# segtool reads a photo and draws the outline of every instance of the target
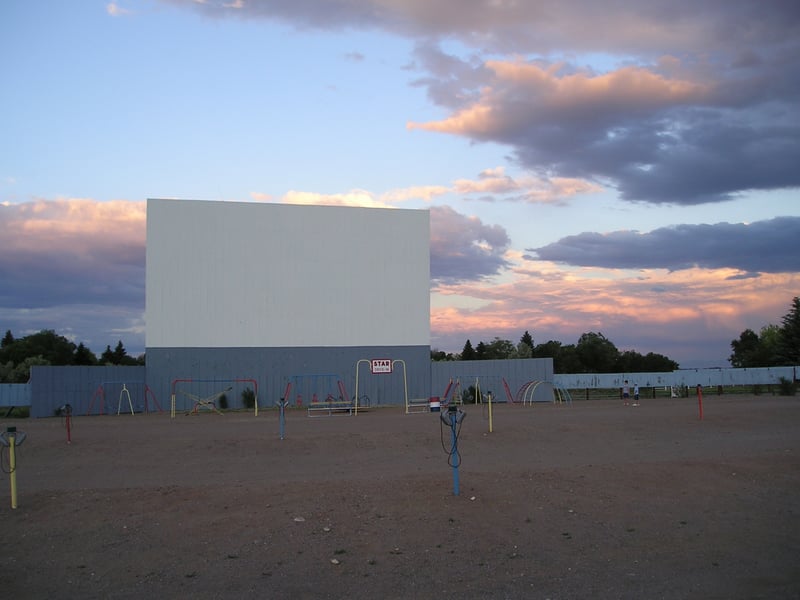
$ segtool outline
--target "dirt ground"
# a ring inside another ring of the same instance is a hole
[[[696,399],[646,400],[637,408],[614,401],[577,401],[570,405],[494,405],[490,433],[487,406],[467,406],[459,440],[458,487],[446,453],[451,433],[433,412],[405,415],[400,408],[373,409],[355,416],[310,418],[296,408],[287,414],[284,440],[280,440],[277,410],[171,417],[167,414],[74,417],[68,445],[63,419],[4,420],[0,426],[15,425],[28,436],[17,452],[18,509],[11,509],[9,475],[0,474],[0,589],[4,598],[367,598],[371,599],[484,598],[676,598],[800,598],[800,399],[768,396],[706,396],[700,421]]]

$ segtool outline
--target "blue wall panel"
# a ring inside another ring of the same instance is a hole
[[[287,383],[292,383],[289,401],[294,405],[298,390],[303,396],[303,402],[306,406],[315,392],[321,400],[329,393],[338,396],[340,380],[349,399],[355,395],[356,365],[360,359],[385,358],[405,362],[405,382],[401,363],[397,363],[393,374],[371,375],[368,365],[362,365],[359,371],[359,396],[368,395],[372,405],[403,405],[405,385],[410,398],[428,398],[430,388],[430,348],[426,346],[409,347],[327,347],[291,348],[147,348],[147,383],[166,407],[172,394],[173,382],[181,378],[201,381],[175,383],[177,411],[190,410],[195,402],[186,393],[205,398],[232,386],[228,396],[228,408],[242,408],[241,390],[248,385],[230,381],[238,379],[256,379],[258,386],[258,401],[261,408],[274,407],[286,391]]]

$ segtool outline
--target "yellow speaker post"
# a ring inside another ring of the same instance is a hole
[[[15,450],[16,444],[16,434],[9,432],[8,436],[9,446],[9,460],[10,474],[11,496],[11,505],[12,509],[17,509],[17,496],[16,473],[16,454]]]

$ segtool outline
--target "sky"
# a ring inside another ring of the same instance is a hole
[[[121,340],[131,356],[144,352],[146,198],[164,198],[429,209],[431,224],[431,348],[450,352],[498,338],[517,343],[526,330],[538,344],[553,340],[574,345],[584,332],[601,333],[623,351],[664,354],[684,368],[729,367],[730,343],[745,330],[780,324],[800,289],[800,9],[795,0],[436,0],[130,0],[108,1],[7,0],[0,4],[0,326],[18,338],[48,328],[99,353]]]

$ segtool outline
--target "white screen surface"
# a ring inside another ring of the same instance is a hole
[[[429,211],[150,199],[147,206],[146,347],[261,347],[430,345],[429,313]]]

